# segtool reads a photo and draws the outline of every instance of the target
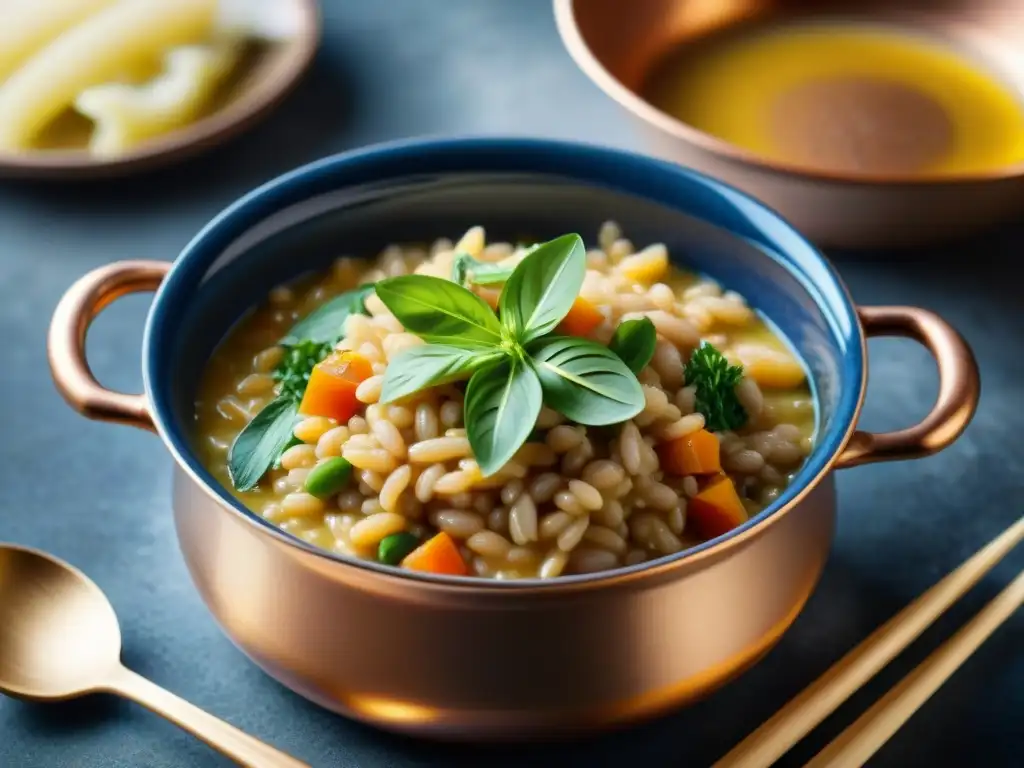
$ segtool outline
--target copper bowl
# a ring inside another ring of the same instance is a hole
[[[89,417],[157,431],[176,461],[173,507],[181,550],[200,594],[226,633],[250,658],[283,684],[330,709],[389,729],[448,738],[529,738],[634,721],[705,695],[746,669],[772,647],[801,610],[823,570],[833,533],[836,502],[832,470],[868,462],[921,457],[951,444],[972,417],[978,397],[978,374],[972,355],[956,332],[929,311],[906,307],[855,307],[832,267],[795,231],[762,205],[712,180],[651,158],[573,143],[519,139],[409,141],[334,157],[297,170],[249,194],[206,226],[175,262],[121,262],[99,268],[76,282],[57,307],[50,330],[50,362],[58,388],[74,407]],[[349,253],[375,253],[388,241],[424,241],[483,223],[492,237],[553,236],[569,229],[593,233],[611,215],[640,241],[663,241],[693,267],[742,292],[787,334],[808,363],[821,406],[817,447],[789,488],[767,509],[730,534],[674,556],[604,574],[515,582],[423,575],[329,553],[291,536],[239,504],[195,458],[192,433],[197,380],[213,349],[231,325],[274,286],[309,269],[326,267],[342,248]],[[855,428],[867,383],[866,337],[873,335],[905,335],[928,346],[939,364],[940,394],[932,412],[918,425],[902,431],[875,435]],[[95,382],[85,358],[85,334],[96,313],[125,293],[158,290],[143,335],[144,394],[113,393]]]
[[[772,206],[819,246],[856,248],[918,245],[960,235],[1001,220],[1024,209],[1024,164],[1011,165],[989,173],[948,176],[919,176],[897,171],[878,173],[837,173],[767,160],[696,129],[659,110],[638,95],[646,76],[666,52],[742,25],[825,18],[888,23],[927,32],[942,39],[1018,89],[1024,87],[1024,3],[1011,0],[759,0],[643,0],[629,4],[613,0],[553,0],[557,26],[570,55],[589,78],[639,120],[644,144],[656,155],[722,179]]]

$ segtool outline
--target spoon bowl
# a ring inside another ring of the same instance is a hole
[[[0,692],[20,698],[37,701],[61,701],[100,691],[130,698],[171,721],[242,765],[282,768],[299,768],[306,765],[203,711],[125,668],[120,661],[121,637],[117,616],[102,590],[83,573],[67,563],[37,550],[0,543]]]
[[[41,552],[26,548],[3,546],[0,550],[0,690],[11,695],[32,700],[67,700],[95,690],[119,665],[121,638],[117,617],[110,603],[96,584],[78,570]]]

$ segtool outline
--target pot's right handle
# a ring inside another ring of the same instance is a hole
[[[102,386],[93,375],[86,357],[85,345],[88,329],[95,317],[108,305],[124,295],[157,289],[171,267],[171,262],[134,260],[117,262],[95,269],[81,278],[65,293],[54,312],[48,335],[48,356],[52,374],[58,390],[72,407],[90,419],[116,422],[150,430],[154,429],[145,395],[115,392]]]
[[[961,434],[975,413],[980,393],[979,373],[974,355],[960,334],[941,317],[925,309],[900,306],[864,306],[857,309],[866,336],[896,336],[914,339],[927,347],[936,359],[939,376],[939,393],[931,412],[918,424],[898,431],[881,433],[856,430],[834,466],[842,468],[873,462],[916,458],[932,454],[948,446]]]

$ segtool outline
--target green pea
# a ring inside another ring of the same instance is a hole
[[[349,482],[352,472],[352,466],[345,458],[335,457],[319,464],[309,472],[305,482],[305,490],[312,495],[321,498],[326,498],[338,492]]]
[[[401,532],[387,536],[381,540],[378,549],[378,560],[382,563],[390,565],[398,565],[410,553],[418,547],[420,543],[417,537],[407,532]]]

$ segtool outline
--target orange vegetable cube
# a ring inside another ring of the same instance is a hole
[[[459,549],[449,534],[442,532],[437,534],[414,550],[402,560],[401,566],[416,571],[439,574],[454,575],[468,575],[468,569]]]
[[[735,488],[733,481],[728,476],[723,474],[713,479],[693,498],[689,501],[687,509],[687,520],[702,538],[709,539],[722,535],[744,523],[748,518],[746,509]]]
[[[363,357],[353,352],[332,353],[313,368],[299,410],[303,415],[328,417],[344,424],[355,414],[360,406],[355,393],[360,383],[371,376],[373,372],[370,362]]]
[[[604,317],[595,305],[583,297],[577,297],[569,311],[559,325],[560,332],[570,336],[584,337],[588,336],[603,322]]]
[[[679,475],[696,475],[715,474],[721,471],[720,452],[720,445],[716,436],[705,429],[701,429],[696,432],[662,444],[659,448],[661,466],[665,471]]]
[[[499,306],[500,292],[499,290],[484,288],[477,288],[475,292],[482,299],[494,310],[497,311]]]

